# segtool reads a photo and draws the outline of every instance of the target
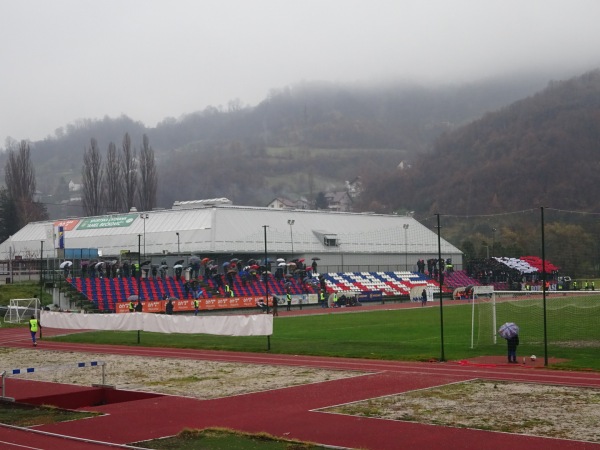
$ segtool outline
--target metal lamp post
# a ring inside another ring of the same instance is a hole
[[[491,250],[492,257],[495,256],[495,240],[496,228],[492,228],[492,252]]]
[[[408,245],[407,236],[407,231],[409,227],[409,224],[405,224],[403,225],[404,233],[405,253],[405,271],[408,271],[408,250],[407,243]]]
[[[268,254],[267,249],[267,231],[268,225],[263,225],[264,233],[264,246],[265,250],[264,251],[265,255],[264,260],[264,265],[265,269],[264,270],[265,284],[266,300],[265,302],[267,306],[267,315],[269,312],[269,305],[268,301],[269,295],[269,284],[268,267],[267,263],[268,259],[267,254]]]
[[[180,236],[179,232],[176,232],[177,238],[177,244],[178,254],[178,258],[180,258]]]
[[[293,226],[295,222],[295,220],[291,219],[290,218],[287,222],[290,227],[291,245],[291,253],[293,259],[294,251],[293,230]]]
[[[146,234],[145,227],[146,219],[150,218],[149,217],[149,214],[145,213],[141,213],[140,216],[140,217],[143,221],[143,231],[144,241],[143,245],[144,261],[146,258],[146,251],[145,242]]]
[[[142,299],[141,282],[141,271],[142,273],[141,264],[141,234],[138,234],[138,269],[136,274],[137,276],[138,298],[140,300]]]

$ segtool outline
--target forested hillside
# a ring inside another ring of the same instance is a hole
[[[388,170],[367,181],[368,190],[363,199],[362,208],[384,211],[410,209],[426,213],[473,214],[494,213],[542,206],[585,211],[599,211],[600,201],[597,192],[600,181],[600,70],[566,81],[552,83],[539,93],[488,114],[468,125],[443,134],[437,141],[432,152],[418,157],[409,171]]]
[[[359,177],[372,179],[403,161],[412,161],[417,154],[430,152],[434,141],[441,133],[452,130],[510,102],[531,94],[547,83],[541,75],[527,78],[490,80],[476,84],[431,88],[399,83],[376,87],[362,85],[344,86],[331,83],[302,83],[272,92],[256,107],[248,107],[234,100],[224,107],[209,107],[202,111],[164,120],[155,127],[148,127],[126,116],[99,120],[83,119],[59,129],[45,140],[31,143],[31,157],[36,169],[37,186],[52,218],[83,214],[77,206],[61,204],[67,196],[66,185],[71,180],[80,182],[84,151],[95,138],[103,154],[112,141],[118,148],[126,132],[130,134],[134,146],[140,148],[143,133],[147,135],[154,150],[159,174],[158,189],[159,207],[170,207],[173,201],[226,196],[236,204],[264,205],[278,195],[303,196],[313,200],[319,191],[344,188],[344,181]],[[0,164],[4,165],[4,155],[0,153]]]

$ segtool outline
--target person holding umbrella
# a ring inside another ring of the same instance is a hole
[[[499,328],[498,332],[500,336],[507,340],[507,344],[508,360],[509,363],[517,363],[517,358],[516,354],[519,343],[519,328],[516,324],[511,322],[507,322]]]

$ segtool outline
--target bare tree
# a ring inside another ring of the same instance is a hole
[[[158,178],[156,168],[154,156],[154,151],[150,145],[148,137],[144,133],[143,138],[143,144],[140,153],[140,184],[138,194],[140,207],[142,211],[148,211],[156,206],[156,198]]]
[[[107,152],[107,156],[104,174],[106,201],[107,211],[121,212],[124,208],[125,201],[124,194],[123,166],[121,163],[121,156],[117,153],[117,149],[115,143],[111,142],[108,147]]]
[[[125,205],[128,212],[135,204],[138,179],[137,169],[136,153],[131,144],[131,139],[128,133],[126,133],[123,139],[122,148],[122,157],[125,200]]]
[[[16,204],[10,197],[8,191],[5,187],[0,187],[0,241],[3,242],[20,229],[20,226],[15,219],[17,216]]]
[[[90,147],[84,152],[84,164],[82,170],[83,198],[82,200],[85,214],[88,216],[94,216],[99,215],[105,212],[102,185],[103,174],[102,167],[102,158],[96,140],[92,137]]]
[[[7,188],[8,199],[14,203],[14,210],[16,214],[15,220],[19,229],[31,221],[47,219],[47,213],[44,206],[40,203],[34,201],[34,197],[36,190],[36,185],[35,172],[30,159],[30,149],[28,141],[22,140],[19,145],[18,152],[10,148],[5,168],[5,181]]]

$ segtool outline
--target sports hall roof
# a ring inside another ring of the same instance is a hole
[[[437,254],[438,246],[437,235],[410,216],[387,215],[307,210],[286,210],[204,203],[182,205],[177,201],[172,209],[110,214],[94,217],[83,217],[30,223],[0,245],[0,259],[6,260],[17,255],[27,258],[39,257],[43,241],[44,257],[50,257],[58,245],[57,227],[64,226],[64,248],[99,248],[103,257],[118,256],[122,250],[138,252],[138,244],[145,255],[171,254],[250,253],[265,254],[265,233],[269,253],[320,254],[352,253],[357,254]],[[461,254],[460,250],[441,239],[442,254],[450,256]]]

